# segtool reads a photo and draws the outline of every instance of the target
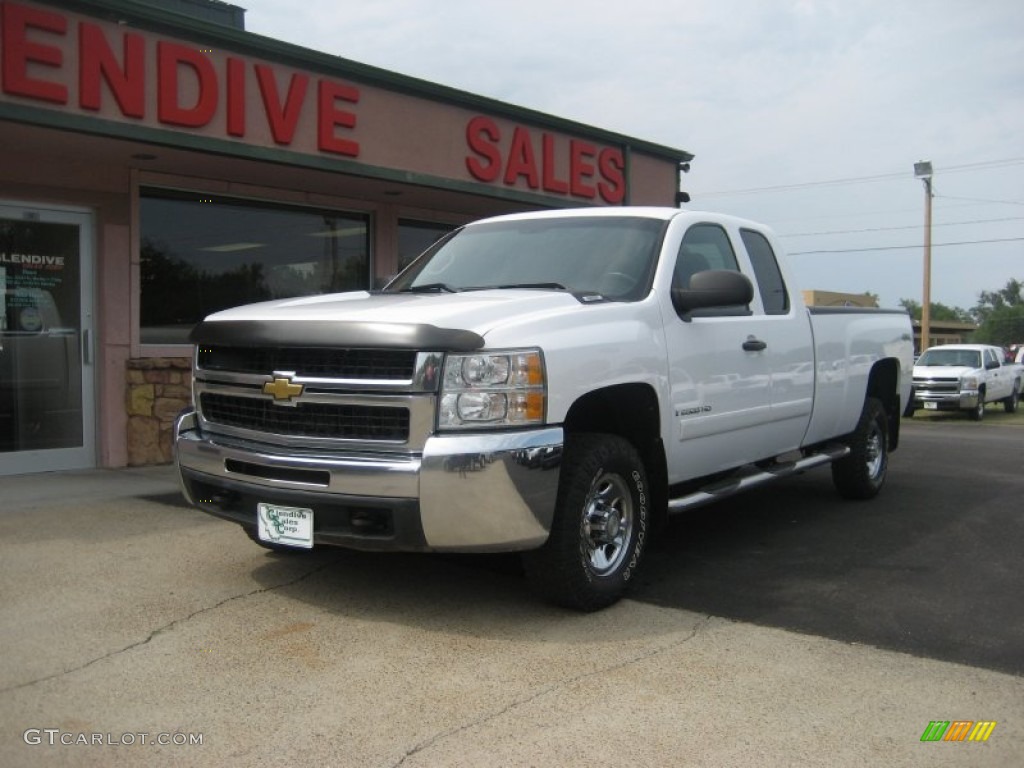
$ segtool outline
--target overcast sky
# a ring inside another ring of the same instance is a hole
[[[916,161],[929,160],[935,166],[932,301],[970,309],[981,291],[1001,289],[1012,276],[1024,280],[1024,0],[591,0],[374,0],[368,3],[333,0],[234,0],[246,10],[246,28],[251,32],[691,152],[697,156],[682,185],[694,197],[689,207],[737,214],[770,224],[782,238],[803,288],[878,293],[884,306],[922,297],[924,189],[912,170]]]

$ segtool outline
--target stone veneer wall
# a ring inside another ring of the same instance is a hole
[[[127,360],[127,391],[128,433],[127,437],[128,465],[133,466],[164,464],[172,461],[173,422],[177,414],[191,402],[191,360],[187,358],[142,358]]]

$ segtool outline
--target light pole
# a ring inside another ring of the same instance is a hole
[[[932,166],[930,161],[921,161],[914,164],[915,177],[922,179],[925,191],[924,260],[924,271],[921,319],[921,342],[919,353],[923,352],[929,345],[930,331],[931,256],[932,204]]]

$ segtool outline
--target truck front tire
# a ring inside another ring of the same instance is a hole
[[[976,405],[969,413],[971,420],[978,422],[983,420],[985,412],[985,393],[984,389],[980,389],[978,393],[978,400]]]
[[[615,603],[626,591],[640,561],[649,529],[651,500],[644,466],[637,452],[629,442],[619,436],[600,434],[569,435],[563,459],[556,509],[549,539],[542,548],[523,554],[524,565],[531,584],[543,597],[556,604],[583,611],[595,611]]]
[[[844,440],[851,449],[848,455],[832,464],[833,482],[838,492],[845,498],[860,500],[871,499],[879,493],[886,477],[888,465],[888,417],[879,399],[868,397],[865,402],[857,428]]]

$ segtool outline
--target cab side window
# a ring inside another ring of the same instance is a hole
[[[748,229],[741,229],[741,238],[749,256],[753,267],[764,309],[766,314],[787,314],[789,310],[788,294],[773,250],[767,238],[759,232]]]
[[[698,272],[709,270],[726,270],[739,271],[736,257],[726,232],[718,225],[707,223],[692,225],[685,234],[678,253],[673,282],[676,287],[687,288],[691,277]]]

